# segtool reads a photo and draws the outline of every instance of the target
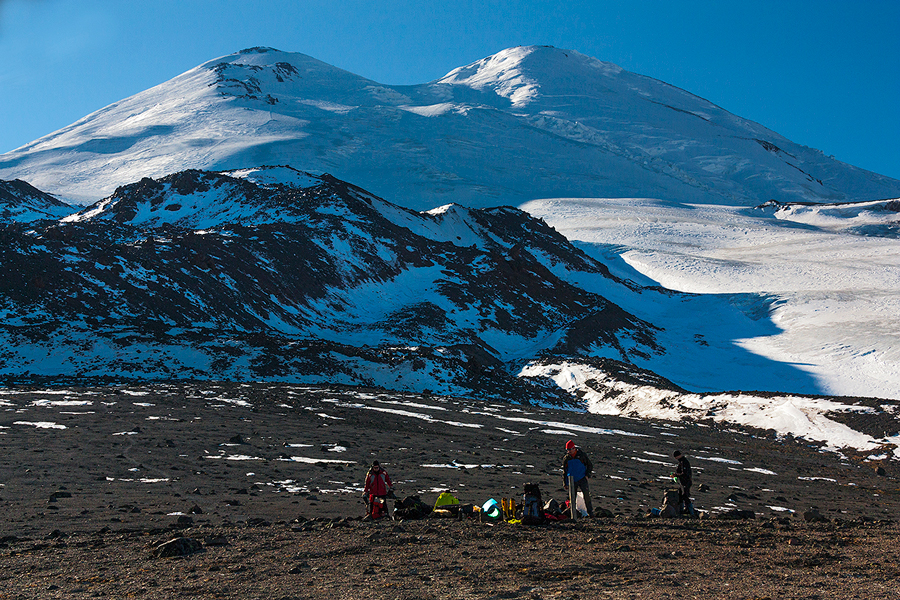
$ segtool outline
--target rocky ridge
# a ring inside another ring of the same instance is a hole
[[[75,211],[75,208],[35,188],[26,182],[17,179],[10,181],[0,180],[0,224],[13,222],[20,223],[26,223],[39,220],[55,220],[68,215]]]
[[[532,396],[558,403],[566,396],[551,387],[536,387],[516,377],[515,365],[542,352],[568,353],[606,348],[622,360],[632,353],[658,352],[653,327],[600,296],[563,279],[568,271],[586,274],[609,286],[627,287],[547,225],[514,208],[468,209],[451,205],[422,214],[404,209],[330,176],[313,176],[283,167],[228,174],[188,170],[156,180],[147,179],[118,189],[114,195],[59,221],[7,225],[1,233],[4,352],[0,356],[0,371],[8,377],[46,376],[172,379],[203,378],[330,382],[483,394],[510,399]]]

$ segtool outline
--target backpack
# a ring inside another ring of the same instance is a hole
[[[387,512],[386,502],[382,498],[374,497],[371,504],[369,513],[372,519],[377,519],[385,516]]]
[[[537,484],[528,483],[524,485],[522,522],[529,525],[534,525],[542,523],[544,519],[543,502],[541,497],[541,493]]]
[[[432,512],[432,507],[422,502],[419,496],[416,495],[412,496],[408,496],[402,500],[395,503],[395,508],[394,513],[396,517],[403,519],[420,519],[426,516]]]
[[[660,517],[676,517],[680,516],[680,505],[679,501],[680,495],[678,490],[673,490],[666,490],[663,501],[663,505],[660,510]]]
[[[562,507],[556,500],[551,498],[550,500],[546,502],[543,508],[544,518],[548,518],[552,520],[561,520],[565,518],[562,511]]]

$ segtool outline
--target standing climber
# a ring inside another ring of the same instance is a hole
[[[379,461],[375,460],[373,463],[366,476],[363,496],[367,505],[367,518],[378,518],[382,516],[386,513],[386,498],[392,490],[392,482],[389,475],[380,465]]]
[[[672,454],[678,463],[674,475],[680,484],[679,507],[681,514],[693,514],[693,507],[690,498],[690,489],[692,485],[692,473],[691,466],[686,456],[679,450],[677,450]]]
[[[582,493],[585,501],[585,506],[589,516],[593,517],[593,510],[588,481],[588,477],[592,474],[593,466],[590,460],[584,452],[579,448],[575,444],[571,439],[565,444],[566,454],[563,461],[563,472],[564,486],[568,491],[569,485],[569,477],[572,476],[576,490],[576,496],[579,489]]]

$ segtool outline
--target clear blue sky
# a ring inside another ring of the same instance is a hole
[[[709,100],[738,115],[760,123],[798,143],[814,147],[851,164],[900,179],[900,4],[897,0],[721,1],[582,1],[499,0],[493,1],[253,0],[0,0],[0,154],[69,124],[95,110],[171,78],[208,60],[256,45],[303,53],[385,84],[427,83],[455,68],[515,45],[546,44],[578,51],[677,86]]]

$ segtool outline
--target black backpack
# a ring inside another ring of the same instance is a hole
[[[416,519],[420,519],[426,516],[432,512],[432,507],[422,502],[419,496],[409,496],[395,503],[395,516],[399,518],[409,520]]]
[[[533,525],[542,523],[544,519],[543,503],[538,484],[528,483],[524,485],[523,504],[523,510],[522,521],[524,524]]]

